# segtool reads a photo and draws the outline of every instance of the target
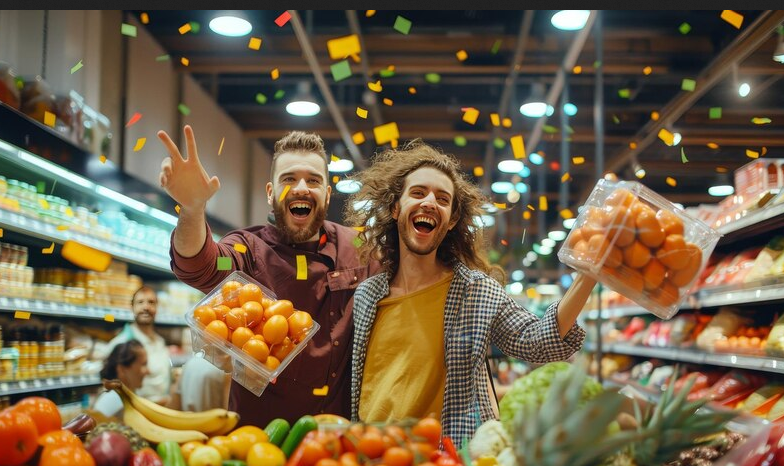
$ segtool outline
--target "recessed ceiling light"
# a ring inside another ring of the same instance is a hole
[[[560,241],[564,240],[567,236],[566,232],[561,230],[555,230],[548,233],[548,238],[549,238],[555,241]]]
[[[734,187],[731,185],[715,185],[717,186],[712,186],[708,188],[709,195],[717,197],[723,197],[728,196],[734,194]]]
[[[524,167],[523,161],[518,160],[501,160],[497,166],[499,171],[506,173],[517,173],[521,171]]]
[[[572,31],[582,29],[585,25],[590,14],[590,10],[561,10],[554,14],[551,19],[551,24],[558,29]]]
[[[343,193],[350,194],[358,192],[361,188],[362,184],[360,182],[353,180],[341,180],[336,183],[335,187],[337,191]]]
[[[563,109],[564,113],[569,116],[573,116],[577,114],[578,109],[576,105],[572,103],[568,103],[564,104]]]
[[[751,87],[748,83],[744,82],[739,85],[738,89],[738,93],[740,97],[745,97],[749,95],[751,91]]]
[[[298,84],[298,91],[291,103],[286,105],[286,111],[290,114],[296,116],[314,116],[320,112],[320,107],[316,102],[311,92],[311,82],[303,81]]]
[[[328,165],[328,171],[336,173],[342,173],[351,171],[354,167],[353,161],[346,159],[340,159],[336,161],[331,161]]]
[[[232,37],[238,37],[248,35],[252,30],[252,24],[245,19],[237,16],[229,15],[219,16],[212,19],[209,24],[209,28],[214,32],[221,35]]]
[[[514,189],[513,183],[506,181],[493,182],[491,186],[491,191],[495,193],[501,194],[505,194]]]
[[[530,162],[536,165],[540,165],[542,164],[544,160],[542,156],[537,153],[533,153],[529,155],[529,158]]]

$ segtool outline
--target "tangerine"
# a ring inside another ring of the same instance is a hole
[[[576,243],[583,239],[584,239],[583,232],[581,228],[574,228],[570,233],[565,243],[567,247],[573,249]]]
[[[294,311],[293,303],[288,300],[279,300],[272,302],[269,306],[265,307],[264,314],[265,320],[269,320],[269,318],[275,315],[280,315],[287,319],[291,316]]]
[[[52,431],[60,430],[62,426],[62,419],[59,410],[54,402],[47,398],[39,396],[24,397],[11,408],[14,412],[27,414],[31,418],[36,426],[38,435],[42,435]]]
[[[239,290],[243,287],[242,283],[232,280],[227,282],[222,286],[221,291],[222,296],[223,300],[221,303],[231,308],[240,307],[239,298]]]
[[[651,252],[649,248],[645,246],[639,241],[634,241],[631,245],[623,249],[623,262],[628,266],[634,269],[640,268],[646,265],[651,258]]]
[[[644,288],[647,290],[652,290],[657,288],[665,278],[666,270],[662,263],[653,257],[642,269],[642,273],[644,281]]]
[[[248,354],[255,359],[260,362],[264,362],[267,360],[270,351],[268,345],[263,341],[254,338],[250,338],[242,347],[242,351]]]
[[[672,271],[669,275],[669,279],[675,286],[682,287],[688,285],[697,274],[702,264],[702,251],[694,243],[686,243],[686,248],[689,255],[687,266],[680,270]]]
[[[282,361],[292,352],[295,347],[295,343],[287,336],[282,343],[272,346],[270,354],[279,360]]]
[[[621,210],[621,207],[616,206],[612,208],[611,214],[612,221],[610,227],[610,234],[615,236],[615,245],[622,248],[631,244],[635,238],[635,225],[633,216],[625,210]]]
[[[248,302],[254,301],[259,303],[263,297],[263,293],[261,289],[258,285],[252,283],[248,283],[240,288],[238,298],[241,306]]]
[[[231,338],[231,342],[239,348],[243,348],[243,345],[255,335],[252,330],[246,327],[237,327],[233,332]]]
[[[223,339],[227,341],[229,334],[229,329],[226,323],[220,320],[215,320],[206,325],[206,331],[210,332]]]
[[[641,211],[639,215],[636,217],[635,224],[637,228],[637,235],[641,243],[651,248],[659,247],[665,239],[666,235],[664,231],[652,210],[649,209]]]
[[[651,292],[650,296],[654,301],[663,306],[668,307],[676,303],[679,298],[679,289],[668,280],[664,280],[659,287]]]
[[[588,259],[597,262],[601,261],[610,246],[606,239],[603,235],[595,235],[590,238],[587,247],[587,253]]]
[[[650,213],[655,217],[655,211],[646,203],[639,199],[637,199],[631,206],[631,212],[634,218],[639,217],[643,212]]]
[[[686,244],[683,236],[675,234],[666,237],[664,242],[656,254],[657,257],[664,265],[673,270],[680,270],[688,266],[690,256],[692,252],[686,249]]]
[[[611,206],[622,206],[625,208],[629,208],[633,203],[637,199],[635,195],[626,189],[620,188],[612,192],[606,199],[605,204]]]
[[[613,246],[610,251],[605,260],[604,265],[611,268],[615,268],[621,265],[623,260],[623,255],[621,251],[618,247]]]
[[[242,308],[237,307],[232,309],[226,315],[226,324],[231,331],[240,327],[247,327],[247,316]]]
[[[640,293],[644,290],[644,278],[640,271],[634,269],[624,268],[615,269],[615,276],[620,279],[625,285],[635,292]]]
[[[288,329],[288,335],[290,339],[296,342],[301,342],[313,326],[313,319],[309,313],[302,311],[294,311],[291,316],[287,319]]]
[[[202,324],[206,326],[211,322],[216,319],[216,312],[211,308],[207,306],[199,306],[194,310],[193,315],[194,319],[198,321]]]
[[[280,360],[273,356],[268,356],[268,357],[264,363],[269,369],[274,370],[278,368],[280,366],[281,362]]]
[[[51,446],[43,448],[38,466],[95,466],[95,461],[91,455],[87,452],[83,446],[68,445],[64,446]]]
[[[286,318],[281,315],[273,315],[264,323],[262,331],[263,336],[266,342],[273,345],[282,343],[288,334],[288,324]]]
[[[656,214],[657,219],[667,235],[675,234],[684,235],[684,223],[676,214],[664,209],[660,209]]]
[[[226,314],[232,309],[227,306],[222,304],[217,306],[213,307],[214,312],[215,310],[216,319],[218,319],[225,322]]]
[[[243,304],[241,308],[245,314],[248,327],[252,327],[262,321],[264,316],[264,310],[262,306],[259,302],[255,301],[248,301]]]

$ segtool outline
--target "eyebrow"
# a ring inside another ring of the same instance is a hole
[[[413,185],[408,188],[409,192],[410,190],[415,188],[426,189],[430,189],[429,187],[422,185]],[[446,190],[437,189],[436,192],[440,194],[445,194],[449,196],[450,198],[454,196]]]
[[[323,180],[324,178],[320,173],[316,172],[308,172],[308,175],[314,177],[318,178],[319,180]],[[291,176],[295,175],[295,172],[284,172],[279,175],[278,179],[281,179],[286,176]]]

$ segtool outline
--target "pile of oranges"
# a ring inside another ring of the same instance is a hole
[[[623,188],[612,191],[602,207],[591,206],[587,209],[584,222],[570,233],[566,245],[576,260],[597,263],[604,259],[601,273],[611,275],[634,292],[643,295],[663,307],[668,307],[678,302],[681,296],[679,289],[690,284],[700,270],[702,263],[702,250],[684,238],[684,223],[676,214],[664,209],[658,209]]]
[[[204,325],[207,331],[231,343],[272,370],[276,369],[286,357],[306,336],[313,326],[313,320],[309,313],[294,309],[292,302],[287,300],[272,300],[264,296],[260,287],[254,283],[244,284],[233,280],[225,283],[208,305],[199,306],[193,312],[194,319]]]

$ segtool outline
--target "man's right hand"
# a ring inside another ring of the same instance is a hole
[[[169,157],[165,158],[161,164],[160,183],[167,193],[183,208],[189,210],[204,209],[208,200],[220,189],[219,179],[215,176],[210,177],[206,172],[199,159],[193,130],[188,124],[184,128],[188,158],[184,159],[176,145],[165,131],[159,131],[157,134],[159,138],[168,149]]]

